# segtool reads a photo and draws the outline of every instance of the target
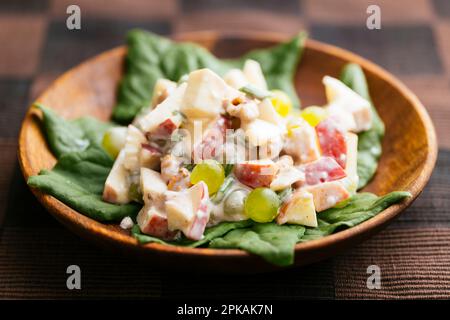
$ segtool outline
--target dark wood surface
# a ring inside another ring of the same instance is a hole
[[[116,4],[107,6],[91,1],[79,1],[84,17],[82,30],[78,33],[65,30],[65,2],[35,1],[26,9],[15,1],[2,1],[0,5],[0,40],[8,45],[0,51],[0,144],[2,148],[0,186],[0,218],[2,222],[0,248],[0,297],[57,297],[62,298],[91,297],[214,296],[351,298],[448,297],[450,254],[448,248],[450,229],[448,190],[450,155],[449,125],[450,117],[449,99],[450,39],[450,9],[447,1],[418,1],[414,7],[405,1],[378,1],[383,13],[383,28],[375,34],[365,28],[365,4],[346,1],[337,9],[330,1],[286,1],[286,6],[270,3],[259,6],[249,1],[233,1],[226,7],[213,0],[214,6],[201,1],[167,1],[157,5],[142,0],[130,5]],[[209,278],[196,273],[188,278],[176,273],[154,269],[119,255],[102,251],[79,239],[53,220],[28,191],[19,171],[16,156],[18,130],[28,104],[60,73],[91,55],[120,44],[126,31],[136,25],[164,34],[196,30],[211,29],[239,31],[243,29],[277,31],[292,34],[303,26],[317,39],[331,42],[362,54],[390,70],[414,90],[430,113],[435,123],[441,148],[436,169],[430,183],[414,205],[386,230],[357,248],[337,257],[309,267],[263,276],[224,276],[217,279],[218,287],[211,287]],[[79,264],[83,271],[83,290],[75,292],[67,290],[65,268],[71,264]],[[366,286],[366,269],[369,264],[379,265],[382,272],[382,290],[369,290]]]

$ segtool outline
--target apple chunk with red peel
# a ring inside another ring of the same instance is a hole
[[[167,190],[167,186],[163,179],[162,180],[161,175],[159,172],[146,168],[141,168],[140,173],[140,186],[143,197],[144,203],[147,205],[151,205],[159,207],[162,207],[165,199],[165,193]]]
[[[208,205],[209,197],[207,185],[202,181],[201,181],[190,188],[179,192],[169,191],[166,193],[167,199],[165,206],[167,214],[169,230],[181,230],[187,238],[194,240],[200,240],[203,236],[204,231],[209,218],[209,212]]]
[[[366,131],[372,127],[372,114],[370,106],[370,102],[362,97],[339,80],[329,76],[325,76],[323,79],[323,83],[325,86],[325,91],[329,105],[328,109],[336,116],[342,120],[346,125],[347,129],[356,132]],[[341,114],[345,114],[345,118],[338,116]]]
[[[164,213],[159,210],[153,206],[145,205],[138,214],[137,218],[137,222],[142,233],[163,239],[164,240],[173,240],[177,236],[178,232],[176,231],[170,231],[168,228],[168,222],[167,218]]]
[[[277,164],[271,160],[265,159],[267,160],[256,160],[248,161],[235,165],[234,172],[237,179],[242,183],[248,186],[253,188],[262,187],[269,187],[274,179],[279,169]]]
[[[291,186],[291,185],[295,183],[302,184],[305,179],[305,175],[302,171],[297,168],[292,166],[282,167],[278,172],[273,180],[270,185],[270,188],[275,191],[280,191]]]
[[[154,86],[151,104],[152,109],[153,108],[164,101],[177,87],[177,83],[174,82],[167,79],[158,79],[155,84]]]
[[[315,208],[312,194],[304,190],[300,190],[295,192],[281,208],[276,220],[278,224],[282,224],[287,223],[303,225],[311,227],[317,227],[317,220]]]
[[[219,155],[219,152],[225,142],[227,129],[231,129],[232,125],[231,120],[223,116],[220,116],[207,127],[200,142],[195,145],[193,151],[193,158],[197,163],[197,160],[201,160],[212,159]]]
[[[336,162],[334,158],[328,157],[322,157],[315,161],[302,166],[305,173],[305,181],[307,185],[314,185],[325,182],[337,180],[346,177],[346,173],[344,169]]]
[[[332,119],[329,118],[322,121],[315,127],[317,134],[321,151],[323,156],[328,156],[334,158],[341,167],[345,169],[346,163],[347,148],[345,134]]]
[[[296,164],[307,163],[316,160],[320,157],[320,151],[316,132],[314,128],[301,118],[298,118],[288,124],[290,128],[288,134],[285,139],[284,148],[284,152],[288,155],[292,156]]]
[[[169,119],[175,124],[177,128],[181,125],[182,119],[181,115],[179,114],[180,108],[184,95],[186,88],[186,84],[181,84],[161,103],[143,117],[139,117],[136,124],[143,132],[151,133],[158,129],[160,125]]]
[[[332,181],[330,182],[321,183],[313,186],[304,187],[306,188],[304,189],[312,194],[316,211],[320,212],[335,206],[338,203],[348,198],[349,198],[350,194],[340,181]]]
[[[180,122],[175,119],[175,117],[171,118],[169,118],[160,123],[155,130],[149,133],[147,133],[147,138],[150,140],[164,140],[169,139],[172,133],[179,127],[180,123]]]

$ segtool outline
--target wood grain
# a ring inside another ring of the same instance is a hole
[[[384,151],[376,177],[365,189],[380,194],[396,190],[405,190],[411,192],[413,197],[402,203],[389,208],[375,217],[355,227],[324,238],[296,245],[295,265],[303,265],[324,259],[360,242],[383,228],[418,196],[429,179],[436,160],[437,148],[434,127],[425,109],[415,95],[389,73],[372,63],[347,51],[315,41],[308,41],[304,55],[295,77],[296,88],[305,105],[324,102],[324,92],[320,79],[326,74],[337,77],[342,66],[348,62],[355,62],[362,66],[367,76],[373,100],[386,126],[386,136],[383,143]],[[156,244],[140,245],[130,236],[118,231],[115,226],[102,224],[80,214],[54,198],[33,189],[34,194],[53,216],[75,233],[100,245],[149,260],[155,265],[176,268],[180,267],[215,271],[236,272],[260,272],[276,269],[259,258],[239,250],[224,250],[167,246]],[[68,71],[54,82],[37,100],[55,109],[57,113],[67,118],[75,118],[88,114],[103,120],[108,119],[114,106],[116,89],[122,74],[126,49],[122,47],[103,53]],[[47,145],[39,124],[39,114],[30,109],[23,122],[19,140],[19,159],[25,179],[45,168],[51,168],[56,162]],[[206,47],[219,56],[232,56],[240,54],[249,49],[270,46],[286,39],[284,37],[268,33],[260,34],[219,34],[211,32],[185,34],[176,38],[196,42]]]

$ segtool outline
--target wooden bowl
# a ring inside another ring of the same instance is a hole
[[[295,265],[306,265],[329,257],[348,247],[356,245],[384,227],[412,203],[425,186],[433,170],[437,154],[437,145],[434,127],[425,109],[414,94],[397,79],[378,66],[350,52],[308,39],[301,63],[295,75],[295,85],[304,105],[325,103],[325,96],[321,80],[324,75],[338,76],[341,68],[346,62],[355,62],[362,66],[366,74],[374,103],[386,126],[386,134],[383,144],[383,153],[376,176],[365,189],[380,195],[396,190],[408,190],[413,196],[400,204],[394,205],[373,218],[357,226],[320,239],[296,245]],[[149,260],[154,265],[172,268],[232,272],[259,272],[277,269],[258,257],[236,249],[223,250],[219,249],[177,247],[154,244],[141,245],[116,225],[104,224],[93,220],[77,212],[56,199],[33,188],[33,193],[55,218],[75,233],[104,247],[111,248]],[[65,118],[75,118],[89,114],[103,120],[108,120],[115,102],[117,85],[122,76],[126,47],[120,47],[101,54],[68,71],[57,79],[37,100],[50,107]],[[25,179],[45,168],[52,168],[55,162],[44,137],[36,111],[29,110],[24,119],[19,138],[19,159]],[[287,39],[282,36],[271,34],[256,34],[252,33],[223,35],[212,32],[189,33],[175,38],[196,42],[206,47],[220,57],[231,57],[239,55],[251,49],[270,46]]]

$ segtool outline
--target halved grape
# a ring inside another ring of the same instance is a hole
[[[263,223],[270,222],[277,216],[280,205],[280,200],[278,196],[275,192],[268,188],[257,188],[252,190],[245,201],[244,206],[246,216],[251,219],[257,222]]]
[[[192,171],[190,178],[191,183],[195,184],[201,181],[205,182],[208,187],[209,195],[216,193],[224,181],[225,177],[224,169],[222,165],[216,161],[211,159],[209,159],[202,162],[196,165]]]
[[[105,150],[111,157],[116,158],[121,149],[124,147],[127,133],[127,127],[113,127],[106,131],[103,137],[102,146]]]
[[[225,198],[224,203],[224,213],[228,215],[233,215],[240,214],[244,213],[244,206],[245,200],[249,192],[247,190],[243,189],[237,189],[233,191]]]

